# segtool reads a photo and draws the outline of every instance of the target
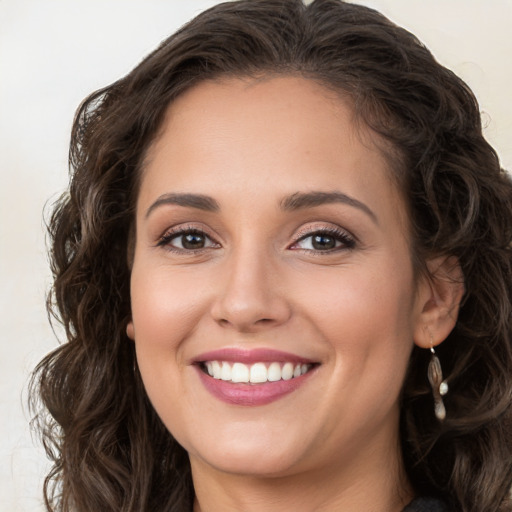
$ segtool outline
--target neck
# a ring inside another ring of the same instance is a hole
[[[331,512],[339,510],[346,512],[400,512],[414,495],[404,472],[398,439],[388,445],[382,450],[382,440],[370,441],[362,452],[340,454],[335,463],[320,469],[314,468],[291,474],[268,477],[249,475],[232,474],[219,471],[199,460],[191,457],[192,471],[196,496],[194,512],[240,511],[249,512],[263,511],[282,512],[293,510],[297,512]]]

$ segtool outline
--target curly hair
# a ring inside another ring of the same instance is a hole
[[[137,368],[134,346],[125,333],[130,316],[130,264],[133,247],[135,205],[142,162],[162,123],[168,104],[198,82],[223,76],[300,75],[340,92],[351,104],[358,119],[384,139],[392,149],[388,156],[409,210],[415,263],[420,267],[429,255],[451,255],[457,257],[465,279],[465,293],[456,327],[438,350],[451,391],[445,398],[448,417],[440,424],[433,415],[433,402],[427,379],[428,351],[414,348],[401,397],[401,440],[406,472],[416,494],[441,496],[456,512],[503,512],[512,510],[508,499],[512,476],[512,385],[511,296],[512,184],[483,135],[478,103],[466,84],[439,63],[415,37],[372,9],[335,0],[317,0],[305,6],[300,0],[242,0],[220,4],[202,13],[161,44],[127,76],[88,97],[78,109],[73,126],[70,153],[70,189],[55,205],[49,224],[54,284],[48,300],[49,311],[64,324],[67,340],[40,363],[33,376],[33,407],[42,407],[36,419],[53,466],[44,484],[46,506],[49,511],[191,511],[194,493],[187,454],[166,429],[149,403]]]

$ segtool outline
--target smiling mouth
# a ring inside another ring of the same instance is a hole
[[[307,363],[277,362],[258,362],[251,364],[246,364],[239,362],[231,362],[225,361],[214,360],[201,362],[199,366],[204,373],[215,379],[233,383],[250,384],[261,384],[269,382],[288,381],[302,376],[311,371],[315,364]]]

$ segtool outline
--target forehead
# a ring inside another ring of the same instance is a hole
[[[314,81],[296,76],[273,76],[257,79],[233,78],[201,82],[176,99],[169,107],[159,135],[148,152],[142,178],[141,199],[148,200],[163,193],[193,191],[207,194],[242,193],[249,187],[254,193],[262,188],[267,195],[274,193],[291,194],[298,190],[335,189],[344,188],[343,192],[353,195],[379,182],[387,189],[387,195],[396,202],[399,194],[391,175],[387,159],[379,147],[377,136],[357,122],[349,100]]]
[[[229,135],[232,141],[241,140],[250,132],[251,136],[263,139],[269,136],[277,142],[291,142],[294,138],[299,150],[310,146],[303,136],[313,142],[316,134],[322,134],[335,118],[351,130],[345,129],[345,139],[356,134],[356,124],[353,119],[353,113],[347,101],[342,100],[340,95],[314,81],[295,76],[275,76],[271,75],[258,78],[238,78],[226,77],[216,80],[203,81],[189,89],[170,104],[159,134],[149,152],[149,158],[161,149],[163,145],[167,145],[171,136],[191,144],[200,138],[202,143],[213,139],[213,135]],[[218,150],[219,137],[215,141]],[[266,147],[271,150],[273,144]]]

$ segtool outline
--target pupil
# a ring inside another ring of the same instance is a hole
[[[203,248],[205,242],[203,236],[199,234],[187,234],[182,237],[182,246],[187,249],[194,249]]]
[[[320,235],[315,235],[313,238],[312,244],[315,249],[326,250],[335,248],[335,240],[332,236]]]

